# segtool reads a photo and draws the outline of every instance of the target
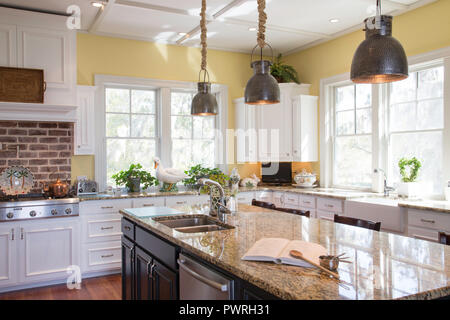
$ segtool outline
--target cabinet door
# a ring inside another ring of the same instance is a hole
[[[0,24],[0,66],[17,67],[17,61],[16,26],[12,25],[4,24]]]
[[[19,258],[21,270],[20,281],[25,283],[30,282],[46,280],[62,279],[67,277],[67,268],[73,266],[80,266],[79,253],[80,247],[79,222],[79,218],[57,218],[53,221],[47,220],[25,222],[19,226],[20,247],[19,252]]]
[[[136,300],[153,300],[153,277],[152,272],[154,267],[153,264],[153,259],[141,249],[136,248],[135,263],[135,273],[136,295]]]
[[[235,111],[236,143],[236,160],[238,163],[251,162],[257,162],[257,142],[256,119],[256,111],[255,106],[246,105],[243,98],[235,100]]]
[[[154,300],[177,300],[177,277],[176,273],[170,270],[160,263],[155,260],[153,264],[153,282],[154,288],[153,292],[154,296]]]
[[[18,67],[44,69],[44,78],[47,84],[47,88],[70,88],[72,85],[69,63],[70,59],[70,51],[69,47],[70,41],[68,33],[64,31],[43,29],[31,27],[18,27]]]
[[[134,266],[134,252],[135,248],[134,243],[128,240],[124,237],[122,237],[122,300],[133,300],[135,297],[135,287]]]
[[[317,97],[315,96],[301,95],[293,98],[293,161],[308,162],[318,161],[318,124]]]
[[[95,91],[95,87],[85,86],[77,86],[77,104],[78,108],[77,115],[77,121],[75,127],[75,146],[74,151],[75,155],[85,155],[94,154],[95,143],[94,116],[93,118],[94,111]]]
[[[16,244],[18,240],[17,237],[17,232],[14,226],[9,226],[0,228],[0,287],[17,283],[17,248]]]

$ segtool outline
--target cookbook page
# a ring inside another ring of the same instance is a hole
[[[264,238],[255,242],[255,243],[247,252],[241,260],[266,261],[275,261],[285,247],[289,244],[290,240],[281,238]]]
[[[293,258],[289,253],[292,250],[296,250],[301,252],[305,258],[320,265],[319,255],[327,255],[327,250],[323,246],[319,244],[308,242],[300,240],[292,240],[283,250],[280,254],[279,257],[282,263],[286,263],[301,266],[310,267],[314,267],[307,262],[300,259]]]

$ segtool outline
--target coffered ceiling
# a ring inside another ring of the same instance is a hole
[[[12,5],[64,12],[69,5],[76,4],[81,8],[82,30],[90,33],[188,46],[198,46],[200,41],[199,36],[199,16],[201,0],[115,0],[103,1],[103,8],[97,8],[91,5],[92,0],[0,0],[0,5]],[[276,51],[284,54],[294,52],[313,45],[361,28],[363,19],[375,13],[375,0],[267,0],[267,26],[266,39]],[[207,0],[208,40],[208,48],[250,53],[256,42],[256,31],[251,30],[257,26],[256,0]],[[437,0],[382,0],[383,13],[397,15]]]

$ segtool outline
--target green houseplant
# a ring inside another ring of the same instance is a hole
[[[200,188],[200,193],[209,193],[209,186],[202,186],[200,187],[197,183],[198,179],[203,178],[207,178],[219,182],[222,186],[226,186],[230,178],[226,175],[218,168],[209,168],[203,167],[201,164],[194,166],[184,172],[190,177],[183,180],[183,185],[193,188]]]
[[[403,157],[398,162],[401,177],[401,181],[398,186],[398,196],[413,197],[418,196],[420,190],[420,185],[416,181],[418,177],[419,171],[422,165],[420,161],[415,157],[413,157],[410,159]]]
[[[284,83],[293,82],[299,84],[298,74],[296,70],[292,66],[285,64],[282,60],[282,56],[280,53],[276,58],[272,66],[271,67],[271,75],[280,83]]]
[[[147,189],[152,186],[159,184],[159,181],[154,177],[153,177],[151,173],[144,170],[141,164],[137,163],[138,164],[131,164],[127,170],[123,170],[111,176],[116,181],[116,185],[125,185],[130,192],[140,192],[140,185],[143,184],[143,189]]]

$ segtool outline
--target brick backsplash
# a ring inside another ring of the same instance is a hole
[[[74,127],[72,123],[66,123],[22,121],[4,121],[0,120],[0,144],[2,147],[0,150],[0,172],[10,166],[19,165],[30,169],[34,176],[35,182],[32,192],[41,192],[41,181],[46,183],[54,181],[58,178],[70,180],[71,176],[71,158],[73,154],[73,135]]]

